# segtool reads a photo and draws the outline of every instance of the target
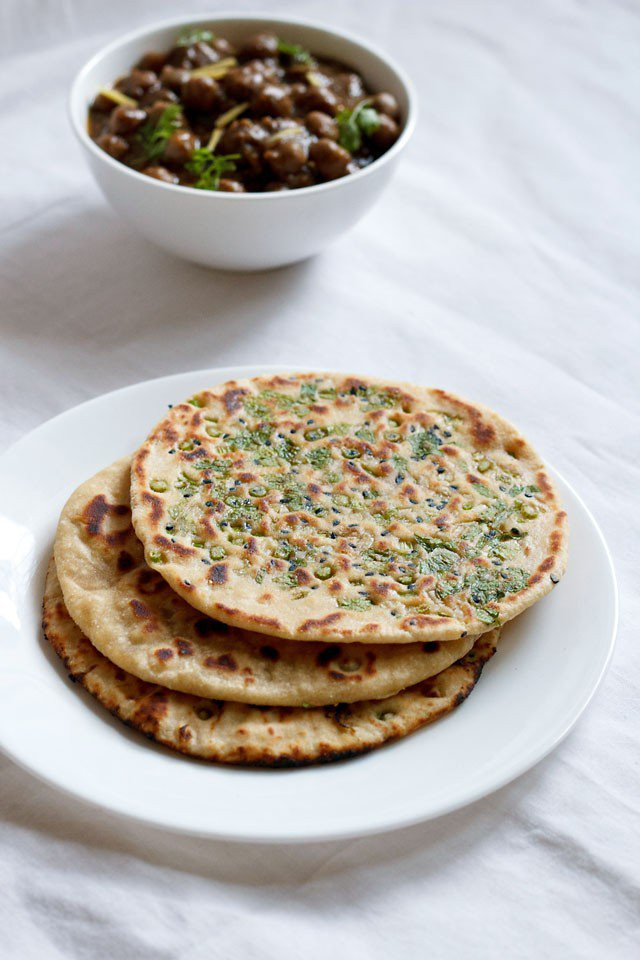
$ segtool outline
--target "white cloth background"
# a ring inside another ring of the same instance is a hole
[[[640,888],[638,733],[640,672],[637,644],[640,519],[639,200],[640,6],[625,0],[507,0],[399,1],[269,0],[271,10],[314,17],[364,34],[402,59],[417,85],[422,113],[415,140],[385,198],[351,234],[315,260],[277,272],[243,277],[215,273],[172,259],[131,233],[106,205],[86,170],[67,123],[65,99],[72,76],[87,56],[116,34],[179,9],[167,0],[3,0],[0,10],[1,231],[0,235],[2,440],[6,445],[45,419],[94,395],[146,378],[207,365],[267,361],[369,371],[448,387],[494,406],[515,420],[581,493],[601,524],[615,556],[622,595],[622,622],[616,656],[600,693],[567,741],[537,768],[491,797],[435,822],[377,838],[294,848],[233,845],[178,837],[100,813],[39,783],[4,759],[0,759],[0,954],[12,960],[207,958],[421,958],[628,958],[638,956]],[[241,2],[227,7],[260,10],[261,3]],[[190,0],[187,12],[216,5]]]

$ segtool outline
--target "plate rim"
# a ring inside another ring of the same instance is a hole
[[[562,727],[551,740],[521,760],[516,757],[488,786],[485,781],[456,799],[443,801],[428,812],[397,816],[391,823],[382,810],[364,826],[357,828],[349,827],[291,833],[271,833],[210,829],[206,831],[152,814],[146,816],[120,808],[107,800],[99,800],[54,779],[17,754],[0,739],[0,752],[37,780],[91,808],[109,813],[125,820],[182,835],[236,843],[255,843],[267,845],[325,842],[387,834],[444,816],[471,805],[503,788],[533,768],[558,747],[574,728],[600,688],[611,663],[616,643],[619,619],[619,590],[613,558],[605,537],[595,517],[580,495],[559,471],[545,460],[545,464],[575,499],[595,535],[604,559],[611,586],[611,624],[600,668],[590,687],[576,703]],[[24,443],[31,442],[40,432],[50,429],[59,420],[120,394],[183,377],[218,376],[219,370],[229,374],[226,379],[280,372],[303,372],[311,369],[305,364],[250,364],[246,363],[181,371],[135,382],[98,395],[66,409],[41,423],[10,444],[0,455],[0,465]]]

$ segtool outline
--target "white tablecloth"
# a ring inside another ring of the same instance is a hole
[[[422,113],[418,131],[394,184],[373,212],[348,236],[316,260],[276,272],[240,277],[212,272],[172,259],[132,234],[106,205],[86,170],[67,123],[65,97],[71,78],[84,59],[113,35],[178,9],[167,0],[4,0],[0,9],[1,227],[0,235],[2,440],[6,445],[49,417],[102,392],[150,377],[207,365],[266,362],[368,371],[450,387],[508,413],[581,493],[603,527],[615,557],[622,595],[622,623],[615,660],[594,702],[569,738],[537,768],[491,797],[435,822],[372,839],[298,847],[261,848],[188,839],[102,814],[39,783],[4,759],[0,760],[0,955],[13,960],[207,958],[461,958],[637,958],[640,896],[637,624],[640,523],[639,196],[640,7],[630,2],[565,0],[420,2],[309,0],[269,2],[273,11],[312,16],[366,35],[404,61],[418,88]],[[188,11],[214,5],[191,0]]]

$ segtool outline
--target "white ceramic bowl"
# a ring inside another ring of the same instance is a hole
[[[169,252],[204,265],[233,270],[258,270],[284,265],[312,256],[354,225],[379,196],[391,175],[415,125],[416,105],[411,83],[397,65],[363,41],[302,20],[224,14],[202,16],[196,19],[171,19],[134,32],[100,50],[79,72],[70,91],[71,122],[93,173],[107,200],[132,227]],[[397,142],[381,157],[364,170],[333,181],[306,188],[282,192],[237,194],[205,191],[167,184],[143,175],[118,162],[96,146],[87,134],[87,108],[101,85],[109,86],[149,50],[169,48],[184,28],[204,26],[235,42],[262,30],[272,30],[289,41],[299,43],[321,57],[336,58],[361,73],[370,90],[394,93],[401,107],[403,130]]]

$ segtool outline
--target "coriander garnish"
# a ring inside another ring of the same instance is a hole
[[[183,46],[187,47],[200,42],[208,43],[212,41],[215,35],[211,30],[205,29],[194,29],[186,31],[176,39],[176,46]]]
[[[208,148],[200,148],[194,152],[186,167],[189,172],[195,174],[197,179],[193,186],[197,189],[214,191],[218,189],[222,174],[236,169],[235,161],[240,158],[240,154],[216,155]]]
[[[293,63],[300,64],[309,64],[313,62],[311,54],[299,44],[292,44],[282,40],[278,40],[277,48],[279,53],[289,56]]]
[[[370,100],[364,99],[352,109],[342,110],[336,117],[339,129],[339,142],[342,147],[353,153],[358,151],[362,145],[363,135],[367,137],[374,133],[380,125],[380,118],[378,112],[370,105]]]
[[[154,163],[163,155],[168,139],[182,125],[182,108],[178,103],[167,106],[155,121],[150,119],[145,123],[135,138],[142,149],[143,155],[142,160],[146,163]]]

